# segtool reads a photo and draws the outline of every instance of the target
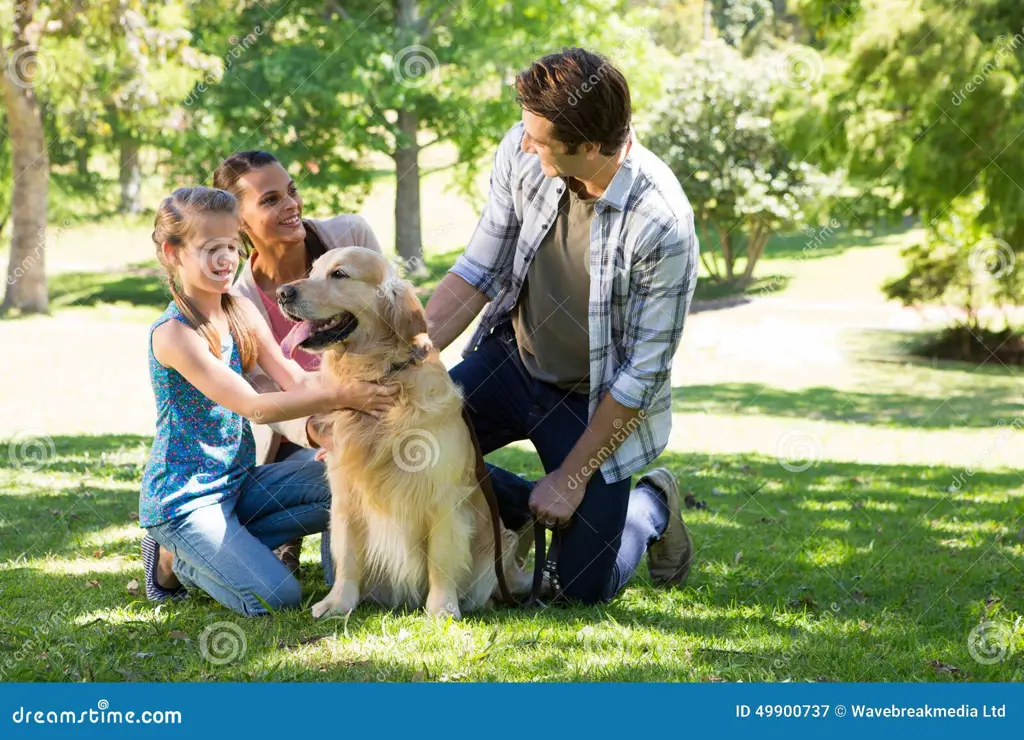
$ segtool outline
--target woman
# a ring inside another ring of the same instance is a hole
[[[291,322],[281,314],[276,301],[276,291],[281,285],[307,277],[313,261],[330,249],[348,246],[361,246],[381,252],[379,243],[366,220],[358,215],[340,215],[324,220],[302,218],[302,201],[295,182],[276,158],[266,151],[246,151],[233,154],[218,165],[213,178],[213,185],[234,195],[239,204],[240,236],[249,257],[234,286],[234,291],[254,302],[279,344],[291,327]],[[317,416],[269,425],[253,425],[257,464],[295,460],[312,460],[315,454],[310,448],[318,448],[329,438],[329,431],[317,423]],[[278,548],[278,556],[294,571],[298,568],[301,543],[299,539]],[[272,380],[257,368],[246,377],[261,393],[279,390]],[[319,356],[296,350],[293,357],[304,369],[312,371],[319,368]]]

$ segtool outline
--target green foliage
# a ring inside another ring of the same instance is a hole
[[[709,272],[731,282],[735,277],[735,265],[742,255],[748,261],[742,279],[748,281],[770,235],[779,229],[800,225],[815,194],[815,170],[798,160],[775,134],[773,121],[779,98],[776,81],[764,73],[766,65],[779,63],[775,57],[766,54],[750,60],[722,42],[711,42],[679,60],[679,78],[655,116],[648,145],[668,163],[685,187],[704,235],[710,226],[718,235],[717,249],[704,253]]]
[[[876,0],[839,4],[822,0],[805,0],[801,7],[808,21],[821,23],[822,39],[843,63],[830,70],[819,91],[807,99],[796,127],[802,134],[793,139],[807,142],[803,152],[822,167],[845,171],[853,184],[891,191],[893,208],[916,211],[933,226],[929,241],[908,254],[910,275],[891,287],[910,300],[957,299],[968,315],[976,311],[978,291],[969,287],[970,265],[951,265],[951,260],[966,258],[981,239],[997,240],[1008,264],[1024,260],[1024,192],[1014,180],[1024,168],[1024,149],[1017,140],[1024,125],[1024,99],[1019,92],[1024,79],[1024,5],[1007,0],[963,4],[954,0]],[[992,290],[983,291],[987,300],[1019,304],[1024,296],[1010,266],[1007,280],[1000,278]]]
[[[978,193],[973,198],[956,200],[941,219],[936,220],[928,231],[925,241],[910,245],[902,251],[908,265],[908,272],[903,276],[886,284],[884,288],[887,295],[908,305],[927,302],[946,302],[964,310],[963,323],[972,330],[979,330],[983,324],[981,309],[987,305],[1003,305],[1019,301],[1021,286],[1021,271],[1015,269],[1016,255],[1006,242],[993,236],[980,225],[978,216],[982,206],[982,197]]]
[[[206,179],[225,153],[246,148],[269,148],[286,163],[315,201],[311,205],[327,210],[353,207],[378,172],[371,164],[411,143],[397,121],[399,111],[415,115],[423,148],[445,141],[454,146],[460,170],[458,181],[468,187],[481,163],[488,162],[495,144],[518,116],[510,84],[515,73],[537,57],[570,44],[588,44],[609,54],[634,76],[641,96],[662,88],[651,40],[644,31],[643,10],[622,15],[598,0],[567,4],[560,1],[419,3],[422,17],[412,26],[404,24],[391,5],[365,0],[338,5],[317,0],[281,0],[247,8],[240,15],[207,8],[197,19],[195,35],[204,50],[216,50],[221,62],[185,98],[187,127],[168,135],[167,146],[177,154],[174,163],[181,173]],[[244,49],[242,41],[252,35],[254,41]]]

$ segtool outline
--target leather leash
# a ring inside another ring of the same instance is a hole
[[[543,584],[543,579],[546,557],[546,541],[545,528],[541,522],[535,518],[533,522],[535,558],[532,586],[529,596],[520,602],[511,593],[506,583],[503,564],[501,526],[500,514],[496,497],[472,421],[464,403],[462,413],[475,450],[477,482],[487,502],[491,517],[494,542],[494,565],[501,597],[507,604],[527,607],[541,605],[540,597]]]

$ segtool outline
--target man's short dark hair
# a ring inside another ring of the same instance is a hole
[[[553,123],[555,138],[565,144],[569,154],[574,154],[581,143],[598,143],[602,155],[611,156],[623,147],[629,136],[631,117],[631,100],[628,84],[624,76],[607,58],[574,46],[541,58],[517,76],[515,83],[518,104],[524,109]]]

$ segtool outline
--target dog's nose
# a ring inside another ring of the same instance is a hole
[[[297,296],[297,288],[292,285],[284,285],[279,287],[277,291],[278,299],[279,303],[283,304],[293,302]]]

